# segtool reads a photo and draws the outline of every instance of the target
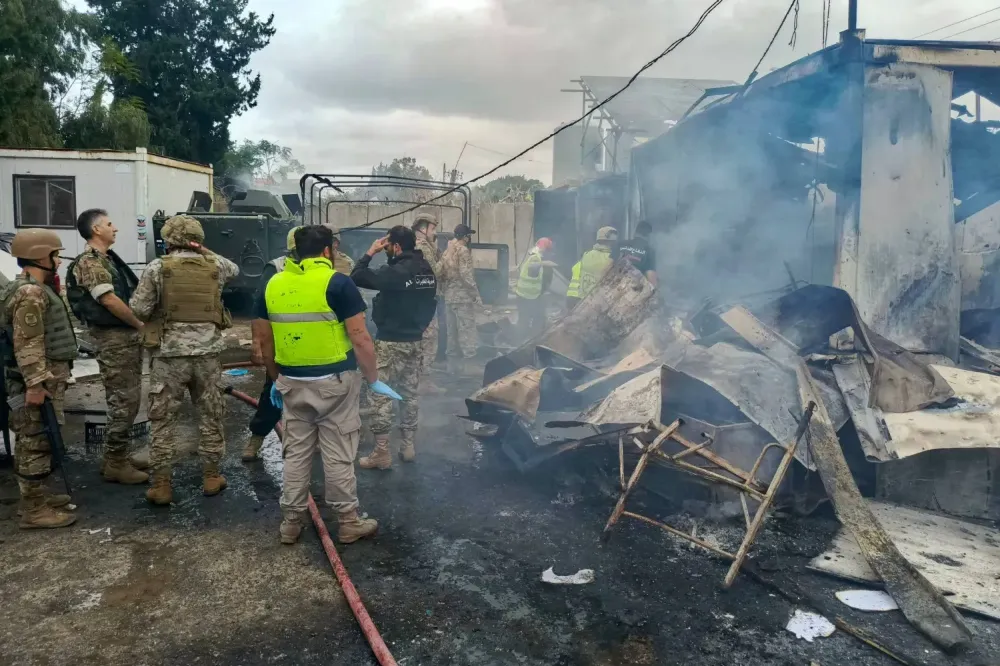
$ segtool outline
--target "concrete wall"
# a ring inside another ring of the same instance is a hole
[[[470,213],[469,226],[477,232],[473,240],[482,243],[507,244],[510,249],[509,262],[513,269],[533,245],[533,220],[534,208],[532,203],[475,205]],[[334,203],[329,210],[329,220],[338,228],[356,227],[381,218],[407,210],[407,205],[384,205],[340,204]],[[432,213],[439,222],[439,230],[451,232],[462,219],[461,210],[452,208],[435,208]],[[375,228],[389,228],[398,224],[411,225],[417,213],[411,212],[371,225]],[[420,214],[427,214],[421,209]]]

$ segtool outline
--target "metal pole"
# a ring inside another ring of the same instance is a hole
[[[856,32],[858,28],[858,0],[849,0],[848,17],[848,30],[851,32]]]
[[[976,93],[975,98],[975,119],[977,123],[981,121],[981,95],[978,93]]]

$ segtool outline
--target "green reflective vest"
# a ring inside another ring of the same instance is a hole
[[[284,269],[269,280],[265,290],[265,301],[274,338],[276,363],[280,368],[292,368],[336,372],[335,366],[346,360],[352,346],[344,325],[340,322],[327,301],[327,288],[335,273],[331,261],[324,258],[310,258],[297,262],[286,261]]]
[[[567,289],[566,296],[572,298],[582,299],[581,288],[581,271],[582,263],[578,262],[572,267],[572,275]]]
[[[595,248],[585,253],[579,263],[580,269],[579,281],[580,287],[580,298],[585,297],[593,291],[613,262],[609,248],[602,246],[595,246]]]
[[[516,295],[522,298],[530,300],[538,299],[542,295],[543,275],[543,262],[540,251],[537,248],[530,251],[525,260],[520,267],[519,276],[515,289]],[[534,271],[538,271],[536,275],[530,274]]]

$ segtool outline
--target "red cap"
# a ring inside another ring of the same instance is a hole
[[[540,249],[544,251],[548,251],[552,249],[553,245],[553,241],[545,236],[537,241],[536,246]]]

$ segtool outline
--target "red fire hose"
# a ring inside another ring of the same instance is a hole
[[[374,624],[349,576],[347,571],[335,548],[333,541],[311,494],[308,498],[308,506],[311,517],[329,561],[349,605],[378,661],[381,666],[396,666],[397,664]],[[258,401],[250,395],[234,389],[230,386],[225,388],[225,392],[253,407],[258,407]],[[275,429],[279,437],[284,436],[280,424]]]

